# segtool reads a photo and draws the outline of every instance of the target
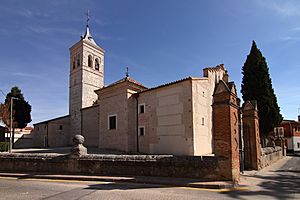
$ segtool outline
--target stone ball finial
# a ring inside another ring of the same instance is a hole
[[[84,141],[84,137],[81,135],[75,135],[73,138],[73,143],[74,145],[72,149],[71,148],[71,152],[70,154],[71,158],[76,158],[87,154],[87,148],[83,146]]]
[[[73,144],[76,145],[83,144],[84,142],[84,137],[81,135],[75,135],[73,139]]]

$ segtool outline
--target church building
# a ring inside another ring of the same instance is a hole
[[[96,147],[100,149],[108,149],[149,154],[197,155],[207,155],[213,153],[213,95],[217,84],[222,81],[229,90],[235,92],[235,88],[227,87],[228,75],[223,64],[203,69],[203,77],[189,77],[152,88],[148,88],[128,75],[121,79],[109,85],[104,86],[104,70],[105,52],[103,48],[96,43],[90,32],[88,23],[83,37],[70,48],[69,115],[64,116],[34,124],[34,141],[36,147],[54,147],[71,146],[74,135],[80,134],[85,137],[85,147]]]

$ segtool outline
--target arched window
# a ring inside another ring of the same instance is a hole
[[[73,68],[74,70],[76,66],[75,62],[75,58],[73,61]]]
[[[95,69],[98,70],[99,70],[100,66],[99,59],[97,57],[95,60]]]
[[[88,57],[88,66],[91,67],[92,67],[92,56],[90,54]]]

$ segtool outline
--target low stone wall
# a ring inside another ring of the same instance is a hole
[[[0,172],[42,172],[64,174],[81,174],[100,175],[145,176],[179,177],[196,178],[201,178],[209,180],[223,180],[219,173],[217,157],[209,156],[183,156],[161,155],[101,155],[91,154],[85,155],[75,158],[65,155],[60,156],[51,154],[46,155],[36,154],[16,154],[0,153]]]
[[[261,168],[267,167],[268,166],[281,159],[282,159],[283,155],[283,152],[281,147],[277,146],[274,148],[275,147],[270,147],[262,148],[261,164]]]

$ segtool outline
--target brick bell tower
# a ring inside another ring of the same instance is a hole
[[[81,109],[87,107],[92,106],[97,99],[97,95],[94,91],[103,87],[104,85],[104,49],[97,45],[92,36],[90,32],[89,23],[90,18],[88,11],[87,16],[87,23],[85,33],[83,37],[82,35],[80,41],[73,45],[70,49],[70,62],[69,103],[70,125],[70,135],[69,139],[70,145],[73,136],[77,134],[81,134]]]

